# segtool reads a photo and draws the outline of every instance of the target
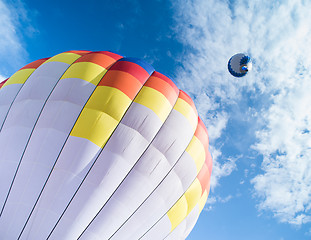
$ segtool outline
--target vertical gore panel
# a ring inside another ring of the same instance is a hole
[[[111,239],[137,239],[144,235],[143,239],[160,239],[165,237],[171,231],[171,227],[167,227],[167,222],[170,222],[170,219],[166,213],[187,190],[192,185],[194,180],[196,188],[192,187],[192,191],[188,191],[187,195],[178,205],[182,206],[182,202],[186,203],[187,207],[186,212],[184,208],[179,209],[175,206],[174,212],[171,217],[175,217],[180,219],[171,219],[175,227],[187,214],[189,210],[188,205],[193,205],[197,202],[195,199],[201,196],[201,191],[197,191],[202,188],[199,183],[204,182],[205,179],[210,176],[207,172],[206,162],[210,160],[210,155],[208,151],[208,139],[206,129],[202,127],[202,123],[200,118],[194,135],[186,150],[172,170],[157,188],[131,217],[118,231]],[[190,154],[201,145],[200,149],[201,153],[199,154]],[[202,159],[202,155],[207,157],[204,164],[200,159]],[[197,192],[196,198],[193,197],[194,193],[192,192]],[[196,177],[199,169],[200,173],[196,180]],[[201,163],[198,170],[198,162],[202,162]],[[140,221],[140,225],[136,224]]]
[[[172,226],[172,230],[177,227],[178,224],[182,222],[197,204],[203,204],[199,202],[207,188],[207,186],[209,190],[210,176],[210,174],[206,164],[204,164],[197,177],[185,193],[168,212],[167,215],[169,218],[171,222]]]
[[[0,94],[0,132],[1,130],[4,122],[7,116],[9,110],[13,103],[15,98],[25,82],[34,71],[36,69],[45,61],[47,60],[47,58],[45,59],[41,59],[33,62],[20,69],[20,70],[15,73],[9,78],[1,83],[0,86],[1,91]]]
[[[157,187],[154,191],[119,230],[115,234],[112,239],[137,239],[143,235],[147,230],[154,227],[153,226],[164,215],[186,191],[196,177],[198,172],[203,167],[204,159],[202,163],[202,156],[206,156],[205,150],[208,148],[207,133],[199,123],[194,135],[186,150],[169,173]],[[152,232],[146,236],[150,237],[153,234],[160,234],[152,228]],[[167,227],[167,231],[164,236],[169,233],[171,229]],[[193,154],[189,154],[194,152],[199,149],[199,153]],[[160,227],[162,230],[161,224],[155,228]],[[189,201],[193,201],[191,198]],[[140,224],[136,223],[140,222]]]
[[[110,238],[119,228],[136,210],[152,192],[168,173],[185,150],[191,139],[194,133],[193,127],[197,122],[197,115],[194,119],[192,115],[196,114],[191,105],[179,97],[173,109],[161,128],[149,146],[129,173],[121,184],[116,190],[109,201],[107,202],[82,236],[81,239],[88,239],[89,236],[95,234],[104,238]],[[179,113],[175,108],[181,100],[184,103],[185,111]],[[187,117],[191,114],[191,118]]]
[[[50,208],[53,212],[57,212],[57,218],[52,217],[53,226],[56,228],[50,230],[50,239],[57,239],[61,238],[76,239],[84,228],[80,226],[81,221],[73,221],[72,214],[84,214],[83,207],[94,208],[94,205],[86,205],[90,199],[101,200],[104,196],[97,195],[97,187],[93,188],[88,181],[89,179],[93,183],[98,180],[98,176],[94,177],[94,172],[100,171],[99,177],[104,176],[105,172],[103,168],[96,167],[100,158],[98,158],[99,154],[104,152],[102,149],[106,144],[111,135],[120,122],[133,100],[129,96],[134,98],[142,87],[142,83],[147,80],[149,74],[138,65],[129,61],[119,61],[110,67],[108,71],[101,80],[82,111],[69,137],[66,145],[55,167],[59,170],[54,172],[55,178],[49,180],[51,186],[58,194],[53,198],[59,203],[57,210],[50,204]],[[128,84],[136,87],[131,89],[130,95],[122,83]],[[139,71],[138,70],[146,73],[139,75],[137,79],[132,72]],[[90,195],[80,194],[84,189],[92,191]],[[76,155],[77,149],[88,154]],[[62,185],[57,185],[59,177],[62,179]],[[111,80],[111,72],[118,73]],[[74,165],[70,160],[75,158]],[[81,228],[80,233],[75,227]],[[83,204],[76,208],[76,204]],[[112,160],[108,157],[105,161]],[[81,202],[81,199],[86,200]],[[121,141],[117,143],[121,144]]]
[[[22,159],[27,149],[28,144],[31,142],[31,137],[41,114],[48,99],[60,78],[73,61],[80,57],[80,55],[69,53],[63,53],[49,59],[37,68],[29,77],[19,92],[12,105],[2,129],[0,137],[0,144],[5,148],[2,153],[0,165],[0,176],[4,176],[4,180],[1,184],[1,196],[0,203],[1,207],[0,230],[0,238],[5,239],[13,239],[17,238],[27,218],[33,204],[32,200],[23,199],[21,195],[32,197],[33,187],[23,189],[23,183],[30,181],[36,182],[36,175],[32,175],[31,169],[24,165]],[[25,71],[25,68],[20,71]]]
[[[100,147],[104,146],[134,98],[142,86],[142,82],[146,81],[149,75],[145,70],[135,63],[123,61],[119,61],[111,67],[107,73],[99,83],[92,96],[86,105],[71,134],[72,136],[86,138]],[[137,74],[138,71],[141,74]]]
[[[41,197],[45,192],[50,175],[56,162],[73,127],[73,126],[84,106],[90,97],[102,76],[106,73],[111,64],[115,62],[116,60],[102,53],[88,53],[80,58],[68,68],[61,78],[47,102],[34,131],[26,152],[23,158],[23,164],[25,169],[31,169],[32,175],[36,177],[36,184],[29,181],[24,189],[32,189],[33,196],[32,197],[33,205],[31,214],[26,222],[20,239],[26,238],[35,239],[44,239],[37,233],[42,233],[45,229],[40,226],[41,221],[47,223],[44,217],[46,217],[46,205],[41,201]],[[80,66],[83,64],[83,74],[77,75],[75,71],[77,65]],[[26,200],[30,198],[28,194],[22,199]],[[37,189],[37,194],[33,194],[35,189]],[[39,200],[38,204],[33,202]],[[25,177],[20,178],[25,180]],[[19,185],[23,185],[21,182]]]
[[[0,158],[0,238],[25,240],[34,239],[78,239],[82,240],[97,239],[123,240],[142,239],[185,239],[194,226],[204,206],[209,192],[212,167],[212,159],[208,147],[209,142],[206,128],[198,115],[193,102],[189,96],[178,88],[169,78],[157,72],[148,64],[136,58],[124,58],[111,52],[69,51],[50,58],[40,59],[25,66],[8,79],[0,83],[0,144],[2,148]]]

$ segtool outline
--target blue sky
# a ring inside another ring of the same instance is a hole
[[[311,1],[297,0],[279,1],[257,0],[249,1],[238,0],[232,1],[214,0],[128,1],[114,0],[94,1],[16,1],[0,0],[0,80],[10,76],[22,66],[37,59],[51,56],[67,50],[109,50],[125,56],[141,58],[153,65],[156,70],[171,77],[179,87],[191,95],[209,132],[211,149],[214,161],[210,196],[196,226],[188,239],[243,240],[251,239],[284,240],[311,239],[311,140],[310,136],[311,126],[311,80],[311,27]],[[236,52],[247,52],[253,58],[253,70],[246,78],[234,79],[227,71],[227,61]]]

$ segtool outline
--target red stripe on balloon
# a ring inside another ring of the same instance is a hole
[[[132,75],[133,76],[143,84],[144,84],[146,80],[149,76],[149,73],[143,68],[137,64],[132,62],[126,61],[118,61],[109,69],[110,71],[115,70],[122,71]]]
[[[41,65],[50,58],[42,58],[44,59],[40,59],[30,63],[20,69],[20,70],[25,69],[35,68],[35,69],[37,68]]]
[[[208,168],[206,165],[207,164],[204,164],[201,169],[197,177],[197,178],[199,181],[200,182],[202,191],[201,194],[202,195],[209,184],[210,180],[210,176]]]
[[[72,50],[70,51],[65,52],[68,53],[72,53],[77,54],[82,56],[91,52],[92,51],[78,50]]]
[[[142,82],[141,84],[142,78],[140,81],[128,72],[120,70],[112,70],[112,66],[104,76],[98,85],[99,86],[106,86],[113,87],[118,89],[128,96],[132,101],[137,94],[137,92],[141,89],[142,85]],[[146,79],[143,81],[146,81],[147,77]],[[137,66],[139,65],[134,64]]]
[[[172,81],[163,75],[158,73],[154,72],[150,77],[146,83],[145,82],[144,86],[152,88],[163,94],[168,100],[172,106],[174,105],[178,96],[178,89],[174,83],[172,83]]]
[[[209,170],[209,174],[211,175],[212,171],[212,160],[213,162],[211,154],[208,150],[206,158],[205,163],[207,166]]]
[[[202,120],[198,116],[198,123],[197,128],[194,135],[198,138],[204,147],[206,154],[208,151],[209,141],[208,134],[207,130]]]
[[[171,79],[164,75],[158,72],[154,71],[154,74],[153,72],[152,76],[157,77],[163,80],[164,81],[165,81],[173,88],[177,95],[178,93],[179,95],[179,90],[175,84]]]
[[[109,68],[110,65],[114,63],[117,59],[114,58],[102,52],[95,52],[97,53],[92,52],[92,53],[87,54],[81,57],[75,61],[75,63],[82,62],[91,62],[100,66],[101,66],[106,69]],[[119,56],[119,59],[123,57]]]
[[[180,98],[187,102],[192,108],[197,115],[197,111],[193,101],[192,100],[189,95],[184,92],[185,91],[180,90],[179,98]]]
[[[8,79],[7,77],[7,79],[1,82],[0,85],[0,90],[1,88],[4,84],[5,84]]]
[[[99,53],[104,54],[111,57],[112,58],[116,60],[118,60],[122,58],[122,56],[115,53],[114,53],[107,51],[96,51],[92,53]]]

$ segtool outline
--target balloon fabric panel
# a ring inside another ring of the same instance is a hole
[[[164,211],[162,209],[162,216],[158,209],[154,211],[153,215],[159,215],[157,222],[153,226],[149,226],[149,230],[144,235],[142,239],[150,239],[165,238],[187,215],[191,209],[191,205],[197,204],[198,199],[201,195],[201,190],[203,187],[198,184],[199,180],[197,175],[197,171],[195,163],[198,161],[192,157],[198,157],[201,155],[194,155],[192,156],[186,151],[181,158],[174,168],[175,172],[173,170],[171,174],[177,172],[179,178],[182,183],[182,191],[175,196],[171,190],[170,196],[174,195],[171,200],[167,198],[163,201],[167,205]],[[193,137],[192,141],[198,137],[199,137],[201,143],[206,151],[204,155],[206,156],[204,166],[202,162],[200,169],[199,175],[207,172],[203,168],[207,169],[206,163],[210,161],[210,154],[208,151],[208,143],[207,132],[199,117],[199,123],[196,130],[196,136]],[[195,145],[189,143],[188,148],[190,151]],[[163,189],[169,183],[163,183]],[[193,190],[189,190],[187,189],[196,189],[193,194]],[[211,174],[207,173],[208,179]],[[188,169],[185,173],[184,169]],[[175,199],[179,199],[177,203]],[[161,236],[158,234],[161,233]],[[193,169],[193,171],[189,170]],[[165,214],[167,211],[167,215]]]
[[[147,116],[143,118],[141,117],[137,118],[132,121],[126,119],[133,118],[137,113],[141,114],[138,112],[132,112],[141,104],[137,105],[134,99],[134,102],[130,107],[125,116],[122,120],[121,123],[126,123],[127,125],[131,124],[131,125],[135,124],[137,127],[136,123],[137,119],[144,119],[141,126],[139,126],[139,133],[140,131],[144,137],[147,134],[141,131],[145,129],[149,136],[150,132],[154,132],[152,138],[148,138],[148,141],[151,141],[153,137],[157,132],[159,128],[162,124],[160,122],[157,122],[161,124],[154,124],[156,119],[158,119],[157,121],[159,121],[157,115],[156,115],[146,108],[141,108],[140,112],[145,113],[143,112],[147,110],[146,115]],[[107,146],[105,146],[104,150],[101,155],[103,158],[100,157],[97,161],[92,170],[93,171],[92,175],[95,176],[97,171],[99,176],[104,176],[105,174],[103,173],[104,169],[107,169],[107,164],[108,166],[112,165],[107,162],[108,158],[109,157],[104,155],[108,155],[111,150],[109,152],[109,149],[114,148],[113,150],[116,154],[116,149],[115,145],[121,141],[119,140],[115,142],[114,141],[116,140],[114,140],[117,136],[117,132],[120,126],[119,124],[119,126],[116,131],[109,140]],[[111,177],[115,177],[116,179],[116,176],[120,175],[120,168],[122,171],[129,161],[132,158],[127,155],[129,154],[124,154],[121,152],[119,155],[120,163],[123,156],[127,158],[127,161],[123,161],[123,165],[116,165],[120,167],[119,168],[113,167],[108,170],[111,174]],[[104,195],[106,195],[110,188],[115,189],[109,186],[103,187],[110,182],[115,184],[116,180],[112,181],[107,181],[109,176],[105,176],[105,182],[103,179],[101,182],[103,186],[102,191],[102,195]],[[133,146],[138,147],[142,145],[140,144],[135,143],[135,139],[140,136],[136,134],[136,138],[130,142],[134,143],[129,146],[125,146],[128,147],[124,150],[133,148]],[[141,155],[146,147],[149,146],[144,144],[144,148],[138,151]],[[80,193],[84,191],[87,191],[91,188],[87,188],[82,186],[83,189],[80,190]],[[122,177],[119,181],[121,182],[123,178],[124,178],[128,172],[124,171],[124,177]],[[134,161],[132,165],[134,165],[138,158],[139,158],[139,154]],[[146,90],[143,87],[140,93],[142,93]],[[89,209],[88,211],[85,211],[85,215],[90,213]],[[99,204],[99,210],[98,208],[99,211],[101,207],[105,202],[103,204]],[[123,138],[128,135],[123,133]],[[114,156],[115,163],[117,162],[116,156],[115,158]],[[103,201],[106,197],[102,196]],[[55,234],[55,238],[57,238],[56,232]],[[122,144],[120,147],[122,151],[122,146]],[[110,159],[114,157],[112,156],[111,155]],[[83,195],[87,195],[85,194],[81,194],[81,196]],[[96,204],[92,204],[93,207]],[[94,215],[95,216],[97,212],[95,212]],[[155,119],[151,121],[150,122],[151,119]],[[113,144],[108,144],[110,143],[115,143]],[[101,167],[102,164],[106,164],[102,166]],[[159,126],[156,128],[154,127]],[[130,169],[126,170],[129,171]],[[98,202],[98,199],[93,200],[97,200]],[[88,181],[88,179],[85,180]],[[91,206],[91,204],[88,205]],[[150,80],[149,78],[148,81]],[[177,99],[177,94],[176,97]],[[64,219],[65,215],[63,218]]]
[[[46,58],[44,59],[37,60],[25,66],[18,71],[9,78],[4,81],[0,83],[0,88],[1,92],[0,97],[0,130],[2,129],[3,125],[4,122],[11,107],[13,103],[15,98],[19,92],[25,82],[34,71],[37,68],[44,62],[48,59]]]
[[[63,118],[56,119],[56,121],[61,123],[65,121],[71,124],[62,132],[65,132],[63,140],[62,147],[63,147],[65,142],[68,142],[68,137],[74,123],[78,117],[86,102],[90,97],[95,88],[95,86],[90,82],[95,82],[91,79],[97,78],[97,74],[92,74],[84,75],[84,79],[76,78],[68,73],[73,72],[69,70],[78,62],[76,61],[68,70],[66,76],[68,77],[63,76],[57,87],[50,98],[50,100],[59,102],[63,105],[68,105],[68,110],[67,108],[64,112],[57,115],[62,116],[67,116],[65,119]],[[79,59],[79,63],[83,63],[87,59],[93,58],[91,66],[95,64],[102,69],[100,71],[100,74],[107,72],[104,67],[108,68],[116,60],[109,57],[103,60],[102,54],[95,53],[90,56],[85,55]],[[27,233],[31,224],[28,224],[25,229],[23,233]],[[60,158],[59,153],[61,149],[54,151],[59,155],[55,159]],[[91,67],[86,71],[90,71],[98,68]],[[35,225],[33,231],[35,232],[37,226],[40,226],[40,222],[39,225]],[[38,213],[38,209],[34,207],[34,212]],[[71,118],[68,118],[68,112],[70,112]],[[22,237],[28,236],[27,234],[23,234]],[[30,218],[29,222],[33,221],[33,218]],[[41,221],[40,216],[37,220]],[[75,151],[79,154],[81,152]]]
[[[0,144],[6,148],[0,158],[0,191],[0,203],[2,208],[0,220],[0,238],[9,239],[138,239],[169,239],[184,238],[189,234],[205,204],[208,194],[212,162],[208,147],[208,136],[205,126],[198,116],[193,101],[186,93],[178,89],[172,81],[143,61],[135,58],[124,58],[111,52],[69,51],[47,59],[42,59],[27,65],[6,81],[0,88],[0,118],[3,114],[3,127],[0,131]]]
[[[5,178],[1,185],[2,191],[0,204],[2,207],[0,222],[0,232],[5,233],[2,238],[12,239],[17,238],[27,218],[27,212],[30,212],[36,197],[32,194],[27,194],[27,190],[33,192],[33,188],[24,188],[25,184],[35,182],[35,186],[39,187],[35,178],[35,175],[31,175],[31,172],[36,166],[26,162],[22,161],[24,155],[30,142],[33,131],[36,124],[46,103],[49,96],[55,87],[60,78],[70,65],[67,56],[70,55],[71,63],[81,56],[80,55],[69,53],[63,53],[49,59],[34,71],[25,83],[14,100],[2,129],[0,139],[2,146],[6,147],[1,158],[1,171],[6,171]],[[21,216],[16,224],[9,224],[14,221],[14,217],[18,212]],[[32,200],[22,202],[23,197]],[[12,154],[12,146],[17,147]],[[53,61],[55,57],[61,61]],[[24,195],[20,195],[23,188]],[[18,184],[20,181],[21,185]]]
[[[174,107],[176,106],[179,101],[186,104],[185,109],[186,116],[174,109],[172,111],[151,143],[124,180],[112,196],[105,206],[100,212],[81,237],[81,239],[87,239],[92,235],[96,235],[105,238],[110,238],[116,232],[123,222],[127,220],[163,180],[173,166],[180,157],[189,143],[194,133],[193,126],[195,123],[189,121],[187,117],[189,112],[194,112],[191,105],[184,100],[184,93],[180,93],[179,97]],[[130,238],[128,234],[116,237],[118,239]]]
[[[30,157],[31,162],[33,158],[30,154],[27,153],[31,153],[31,146],[36,146],[36,135],[39,139],[37,142],[40,142],[40,139],[45,139],[42,135],[42,129],[44,129],[44,126],[40,127],[41,123],[47,122],[46,121],[44,117],[47,113],[49,116],[53,116],[49,110],[49,106],[55,107],[55,102],[57,103],[59,102],[57,98],[53,101],[53,94],[52,94],[49,99],[50,100],[46,102],[45,107],[41,114],[40,118],[36,125],[37,125],[32,134],[32,136],[31,140],[28,145],[27,150],[24,155],[24,158],[20,167],[18,171],[17,179],[14,182],[15,185],[19,185],[15,182],[18,182],[20,178],[21,180],[19,181],[23,181],[23,172],[27,173],[31,172],[30,169],[34,169],[32,171],[35,171],[36,168],[38,172],[39,171],[38,175],[42,175],[42,172],[40,172],[40,167],[38,167],[42,164],[39,162],[36,164],[32,164],[32,162],[27,163],[26,158],[27,160],[27,156],[31,156]],[[34,155],[38,161],[40,161],[40,157],[46,161],[48,156],[53,157],[53,156],[52,152],[56,152],[56,157],[59,151],[60,150],[52,151],[51,152],[51,148],[55,147],[56,143],[61,143],[61,141],[56,141],[60,138],[54,135],[56,134],[49,134],[50,131],[46,132],[52,141],[53,142],[46,141],[46,144],[40,143],[41,149],[41,155],[39,151]],[[54,72],[58,69],[54,65],[59,63],[54,59],[54,60],[44,64],[42,67],[47,66],[46,68],[44,68],[38,76],[37,79],[41,81],[44,79],[44,73],[48,74],[50,77],[51,73],[48,71],[48,66],[50,66],[51,65]],[[71,60],[73,61],[79,57],[81,56],[71,53],[64,53],[65,56],[61,56],[59,55],[55,57],[55,58],[63,60],[67,62],[68,62],[68,56],[69,54]],[[66,116],[68,117],[66,113],[70,113],[74,112],[71,106],[70,108],[70,105],[68,109],[56,108],[54,109],[59,110],[64,110],[63,114],[56,114],[54,115],[60,117],[62,116]],[[63,89],[63,85],[59,85],[58,91],[53,91],[54,95],[58,95],[59,91]],[[74,89],[76,90],[79,88],[73,88],[74,84],[70,84],[68,90]],[[36,185],[38,185],[38,179],[31,180],[36,182],[35,186]],[[52,157],[50,164],[50,165],[55,161],[55,157],[54,160]],[[14,192],[14,185],[13,186],[12,191],[13,191],[10,195],[11,197]],[[60,121],[60,122],[59,126],[63,126],[63,121]],[[45,152],[50,152],[50,154],[46,156],[45,157]],[[66,82],[66,80],[61,80],[60,83]],[[26,200],[26,196],[28,197],[33,195],[26,195],[25,194],[25,198]],[[48,147],[48,149],[44,149],[44,145]],[[36,175],[34,173],[33,175],[28,177],[29,178]],[[39,84],[35,84],[37,89]],[[78,109],[77,114],[81,113]],[[30,189],[31,191],[31,188],[28,187],[24,189]],[[86,91],[88,88],[83,87]],[[68,91],[65,96],[67,97],[68,95]],[[48,172],[49,167],[45,170]],[[0,220],[4,219],[3,215]],[[16,231],[16,234],[18,234],[18,231]],[[85,104],[83,103],[82,107]],[[83,95],[81,96],[79,97],[83,97]],[[35,199],[36,195],[34,195]],[[75,58],[72,57],[75,56]],[[66,135],[65,134],[64,139]],[[59,76],[58,79],[60,78]],[[47,125],[46,123],[44,124]],[[72,128],[71,126],[70,129]],[[48,150],[50,151],[45,151]],[[18,193],[18,188],[17,191]]]
[[[68,159],[69,154],[70,155],[75,154],[76,151],[73,149],[64,148],[63,153],[60,157],[55,167],[56,168],[62,168],[64,172],[66,168],[66,172],[72,172],[72,174],[77,173],[79,168],[74,168],[74,166],[68,165],[70,158]],[[84,156],[80,157],[75,155],[76,163],[78,165],[86,166],[84,168],[89,169],[95,161],[97,157],[96,153],[97,154],[100,150],[98,148],[97,152],[94,148],[94,154],[88,154],[91,156],[95,156],[89,160],[87,156]],[[87,144],[86,139],[84,140],[79,137],[70,136],[67,142],[71,141],[70,142],[76,141],[75,145],[76,143],[77,145],[77,141],[81,142],[79,149],[84,149],[87,145],[89,149],[93,143],[91,142]],[[61,209],[65,209],[67,204],[70,200],[71,196],[75,195],[75,190],[73,192],[71,189],[64,190],[64,194],[68,196],[68,201],[63,201],[63,203],[61,203],[64,207],[59,208]],[[75,184],[71,184],[72,189],[75,189],[79,188],[79,186],[78,182],[81,178],[80,176],[86,175],[88,173],[85,171],[82,172],[84,173],[80,172],[80,173],[77,180]],[[60,223],[56,226],[60,226],[56,228],[54,232],[52,233],[51,238],[54,238],[55,235],[57,235],[58,230],[61,229]],[[52,188],[56,186],[51,184],[55,182],[58,180],[53,178],[48,181],[52,183],[46,186],[46,188],[52,187]],[[97,89],[101,88],[112,89],[114,89],[112,87],[100,86],[99,85]],[[100,170],[100,174],[104,176],[104,170]],[[66,221],[67,220],[63,220],[67,215],[65,214],[62,220],[62,221]],[[102,97],[106,97],[106,94],[103,94]],[[113,91],[118,91],[120,92],[117,88]],[[57,218],[54,223],[57,224]],[[126,95],[122,93],[122,95],[127,97]],[[80,188],[79,192],[83,191]],[[93,96],[92,96],[89,101],[90,102],[92,98]],[[62,175],[63,180],[65,176]],[[61,190],[59,188],[58,192],[63,190]],[[119,143],[121,143],[120,139],[119,138]],[[99,106],[96,104],[95,102],[95,106]],[[76,126],[78,125],[79,119],[78,121]],[[67,155],[67,157],[63,157],[63,156]],[[88,179],[92,177],[89,177],[85,179]],[[80,118],[83,114],[83,111],[81,115]],[[70,211],[69,209],[66,213]],[[88,105],[86,105],[85,110],[87,106]],[[95,89],[94,94],[96,91]],[[42,203],[39,204],[42,205]],[[70,222],[72,222],[71,219]],[[103,81],[104,83],[104,78]],[[119,108],[114,108],[117,109]],[[63,173],[58,173],[61,174]]]

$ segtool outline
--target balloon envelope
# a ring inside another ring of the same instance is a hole
[[[0,161],[0,239],[168,239],[185,239],[192,229],[207,199],[212,168],[212,160],[208,148],[208,137],[206,129],[198,115],[192,100],[187,94],[177,88],[170,79],[156,71],[148,64],[138,59],[126,58],[110,52],[69,51],[50,58],[38,60],[25,66],[0,85],[0,144],[1,148]]]
[[[252,63],[250,57],[243,53],[238,53],[231,57],[229,61],[228,62],[228,69],[231,74],[236,77],[242,77],[246,75],[251,69],[252,67]]]

